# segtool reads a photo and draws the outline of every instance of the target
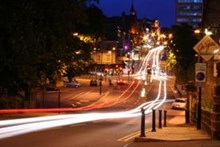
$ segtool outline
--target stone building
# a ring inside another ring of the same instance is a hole
[[[198,97],[201,97],[202,108],[201,117],[201,125],[202,129],[203,129],[210,133],[211,136],[215,139],[220,139],[220,83],[219,85],[220,77],[220,47],[217,47],[216,50],[217,52],[207,61],[203,59],[199,61],[205,63],[206,63],[206,83],[199,89],[197,88],[197,99],[194,97],[192,100],[196,106],[193,110],[192,108],[191,117],[192,121],[196,122],[198,124],[197,122],[199,121],[198,114],[199,116],[198,108],[199,110],[198,103],[199,99]],[[203,31],[206,30],[210,31],[212,34],[209,36],[214,40],[208,44],[206,44],[206,48],[214,42],[218,45],[219,45],[220,41],[220,9],[219,10],[220,5],[220,1],[218,0],[203,0],[203,9],[202,24],[201,26]]]

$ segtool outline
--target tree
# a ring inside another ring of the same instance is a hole
[[[95,40],[99,40],[100,38],[104,38],[105,36],[104,32],[105,30],[105,17],[103,13],[99,8],[94,5],[90,5],[86,10],[86,13],[88,17],[88,26],[85,27],[87,28],[82,28],[82,31],[86,32],[84,33],[88,33],[93,36],[94,36]]]
[[[192,72],[194,68],[195,58],[195,52],[193,49],[194,46],[197,42],[198,41],[193,32],[193,31],[192,27],[186,24],[182,24],[177,26],[172,27],[173,33],[173,42],[170,46],[171,49],[175,56],[176,60],[175,70],[176,72],[177,82],[186,82],[190,80],[194,79],[194,73]]]
[[[47,78],[55,78],[61,71],[64,66],[68,66],[72,64],[81,63],[80,65],[85,66],[89,57],[89,45],[73,37],[73,33],[79,30],[79,26],[85,26],[87,23],[86,6],[86,2],[90,2],[91,0],[35,0],[30,1],[28,0],[14,0],[8,1],[0,0],[0,62],[1,65],[0,70],[0,88],[8,90],[8,95],[17,95],[20,90],[25,91],[25,100],[29,102],[31,89],[40,85],[45,84]]]

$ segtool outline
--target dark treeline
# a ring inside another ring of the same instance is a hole
[[[1,98],[3,94],[8,96],[13,95],[18,95],[18,91],[23,91],[25,100],[30,99],[30,92],[33,87],[44,85],[47,79],[54,79],[61,73],[61,69],[65,68],[73,71],[72,76],[79,74],[88,64],[90,60],[90,44],[81,41],[77,38],[74,38],[73,33],[85,30],[89,30],[91,18],[89,20],[87,13],[88,9],[87,4],[91,1],[85,0],[6,0],[0,0],[0,77],[0,88]],[[86,31],[92,35],[92,32]]]

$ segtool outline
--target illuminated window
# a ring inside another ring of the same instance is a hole
[[[100,62],[101,60],[100,55],[97,55],[97,62]]]
[[[110,55],[107,55],[106,58],[107,62],[108,62],[112,61],[110,59]]]
[[[203,3],[203,0],[178,0],[178,3]]]

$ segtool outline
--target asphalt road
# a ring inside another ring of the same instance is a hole
[[[138,143],[134,142],[134,138],[140,135],[140,117],[133,117],[131,118],[115,119],[111,119],[95,121],[90,122],[64,126],[51,129],[44,130],[21,135],[2,139],[0,141],[1,146],[6,147],[41,147],[39,146],[48,147],[103,147],[118,147],[141,146],[147,143]],[[153,88],[149,90],[147,98],[139,98],[141,86],[136,81],[132,87],[121,96],[123,92],[126,88],[117,86],[113,87],[108,87],[108,85],[103,85],[103,95],[101,99],[99,93],[94,93],[97,92],[97,87],[90,91],[91,88],[89,86],[85,86],[85,88],[75,89],[66,89],[62,94],[62,102],[72,102],[77,100],[79,101],[86,97],[87,95],[91,97],[92,93],[99,97],[97,101],[89,101],[89,103],[96,103],[93,108],[93,112],[105,112],[121,110],[125,110],[129,109],[149,100],[156,96],[157,93],[156,82],[146,88]],[[151,122],[152,118],[150,113],[146,117],[146,129],[150,131],[151,129]],[[56,102],[55,98],[56,93],[50,93],[55,96],[46,99],[45,103],[49,99]],[[166,109],[170,109],[170,104],[166,104],[161,108]],[[178,115],[181,111],[174,112]],[[150,142],[148,146],[153,146]],[[87,112],[91,112],[91,110],[87,110]],[[99,105],[104,103],[106,105]],[[96,107],[98,106],[105,106],[103,107]],[[175,116],[167,118],[170,119]],[[92,99],[96,97],[94,96]]]
[[[135,146],[141,144],[147,144],[145,143],[138,143],[134,142],[134,138],[140,136],[140,117],[134,117],[136,118],[116,119],[102,120],[72,125],[65,126],[31,133],[12,137],[3,139],[0,140],[1,147],[41,147],[39,146],[48,147],[94,147],[118,147]],[[151,114],[146,115],[146,130],[151,131]],[[182,113],[178,111],[177,113]]]

